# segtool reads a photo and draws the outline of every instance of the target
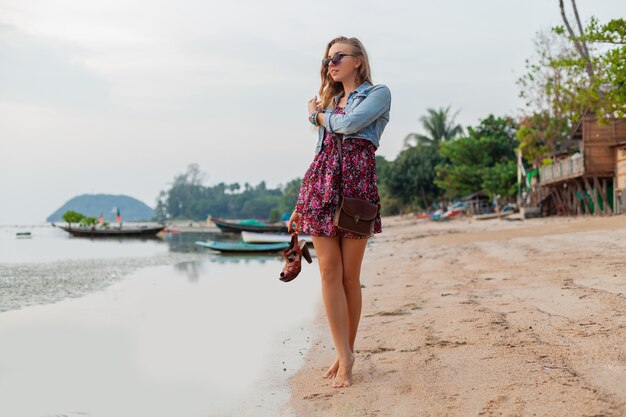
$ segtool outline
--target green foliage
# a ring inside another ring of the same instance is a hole
[[[280,200],[279,209],[280,213],[292,212],[295,207],[297,199],[298,198],[302,180],[301,178],[295,178],[290,181],[285,185],[282,196]]]
[[[626,113],[626,20],[617,18],[603,25],[593,16],[589,23],[578,36],[572,34],[562,26],[557,26],[549,33],[538,33],[535,45],[537,56],[531,61],[527,61],[528,73],[518,80],[518,84],[521,88],[520,96],[526,99],[526,103],[530,110],[529,115],[522,123],[519,135],[523,153],[527,160],[538,164],[541,156],[560,151],[566,137],[586,110],[598,116],[601,122],[610,117],[624,117]]]
[[[83,217],[80,221],[80,223],[79,223],[81,227],[88,227],[95,226],[97,222],[97,219],[94,217]]]
[[[568,120],[551,117],[547,111],[545,111],[522,118],[517,134],[522,154],[528,163],[536,166],[540,164],[540,160],[546,155],[554,154],[557,152],[565,152],[569,150],[571,145],[568,141],[568,135],[571,130],[570,123]]]
[[[63,215],[63,220],[67,222],[70,227],[72,223],[78,223],[86,217],[82,214],[74,211],[68,210]]]
[[[440,147],[439,154],[443,160],[435,167],[436,175],[434,181],[436,185],[445,191],[445,196],[449,198],[457,198],[481,190],[486,192],[492,197],[497,195],[504,196],[511,195],[515,190],[517,166],[516,161],[516,150],[518,143],[516,136],[516,127],[514,121],[510,118],[495,117],[491,115],[481,121],[477,127],[468,129],[468,136],[444,143]]]
[[[570,86],[573,94],[572,99],[584,109],[588,109],[603,119],[607,117],[624,117],[626,113],[626,43],[624,39],[624,33],[626,29],[626,22],[622,19],[613,20],[602,26],[596,19],[592,18],[591,23],[585,28],[584,35],[576,38],[567,37],[572,41],[588,42],[591,50],[589,59],[580,56],[566,57],[556,57],[549,63],[552,67],[561,69],[568,73],[572,80],[576,79],[579,84],[575,86]],[[557,28],[556,33],[566,35]]]
[[[273,208],[270,210],[269,217],[269,221],[272,222],[277,222],[281,219],[282,215],[281,211],[277,208]]]
[[[235,218],[280,219],[283,213],[294,209],[299,192],[301,179],[297,178],[292,180],[283,187],[272,189],[268,188],[263,180],[258,185],[253,186],[246,182],[242,188],[238,183],[229,184],[221,183],[211,186],[204,186],[203,182],[206,175],[201,172],[196,164],[191,164],[186,172],[175,177],[171,187],[167,190],[161,191],[156,201],[156,212],[157,218],[204,220],[210,215],[216,217]]]
[[[453,116],[449,116],[450,106],[446,108],[440,108],[436,110],[432,108],[427,109],[428,114],[419,118],[423,128],[427,133],[425,134],[411,133],[405,137],[404,142],[405,148],[419,144],[426,145],[431,145],[437,147],[442,143],[450,140],[463,134],[463,127],[455,122],[458,111]]]
[[[507,197],[515,195],[517,191],[517,164],[515,160],[507,160],[509,161],[499,162],[490,167],[485,168],[482,172],[482,190],[492,197],[496,196]]]
[[[440,158],[435,147],[421,144],[402,150],[394,161],[383,163],[379,177],[381,200],[383,214],[395,214],[419,208],[426,209],[431,206],[441,192],[433,182],[435,165],[440,162]]]

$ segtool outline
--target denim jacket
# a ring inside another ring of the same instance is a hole
[[[349,94],[345,107],[345,114],[331,114],[334,108],[344,92],[340,93],[333,98],[332,106],[324,110],[324,124],[318,128],[318,140],[315,151],[317,155],[322,149],[326,130],[332,133],[344,134],[343,139],[360,138],[370,140],[378,148],[382,133],[389,120],[391,97],[389,88],[383,84],[374,86],[366,81]]]

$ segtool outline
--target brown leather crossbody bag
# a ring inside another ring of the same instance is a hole
[[[339,156],[340,174],[339,186],[340,192],[339,202],[335,212],[333,223],[337,228],[362,235],[369,236],[373,234],[375,220],[380,210],[380,203],[372,203],[366,200],[353,197],[348,197],[343,195],[342,177],[343,164],[342,163],[342,140],[340,135],[337,135],[337,144]]]

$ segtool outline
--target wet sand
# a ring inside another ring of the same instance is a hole
[[[283,411],[299,416],[626,416],[626,215],[608,217],[544,218],[521,221],[457,219],[443,224],[398,217],[383,219],[384,232],[369,243],[363,267],[363,312],[356,348],[353,387],[334,390],[322,376],[335,357],[321,302],[315,329],[317,337],[298,372],[289,380],[293,396]]]

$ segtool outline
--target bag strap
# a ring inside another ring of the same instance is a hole
[[[340,194],[343,195],[343,182],[342,173],[343,169],[342,156],[342,135],[338,134],[336,134],[337,150],[338,148],[339,164],[340,168],[339,173],[339,184]]]

